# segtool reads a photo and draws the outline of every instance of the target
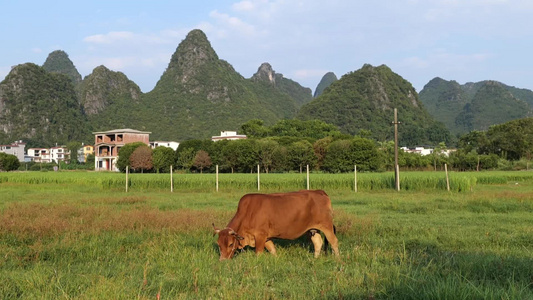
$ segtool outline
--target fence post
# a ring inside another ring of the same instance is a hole
[[[307,165],[307,190],[311,189],[310,188],[309,173],[309,165]]]
[[[219,189],[219,167],[217,163],[216,168],[216,190],[218,193]]]
[[[171,164],[170,169],[170,179],[171,191],[172,193],[174,188],[173,181],[173,167]]]
[[[445,170],[446,178],[447,190],[449,193],[450,189],[449,177],[448,174],[447,165],[445,162]]]
[[[354,191],[356,192],[358,191],[357,184],[357,167],[358,166],[354,165]]]
[[[257,182],[258,192],[260,189],[260,166],[258,163],[257,168]]]
[[[125,191],[128,192],[128,180],[129,170],[129,166],[126,166],[126,182]]]
[[[396,190],[399,191],[400,191],[400,182],[399,169],[399,165],[396,165],[395,171],[396,175],[396,183],[395,181],[396,186]]]

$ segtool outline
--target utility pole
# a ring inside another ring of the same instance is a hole
[[[398,122],[397,112],[397,108],[394,108],[394,123],[393,121],[394,127],[394,137],[395,147],[394,151],[395,157],[395,166],[394,164],[395,172],[395,187],[397,191],[400,191],[400,181],[399,174],[398,153],[398,124],[400,124],[400,122]]]

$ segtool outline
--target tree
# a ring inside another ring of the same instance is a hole
[[[7,171],[12,171],[16,170],[20,167],[20,163],[18,159],[15,155],[8,154],[1,152],[0,153],[0,170]]]
[[[152,155],[152,151],[147,145],[144,145],[137,147],[133,152],[130,157],[130,164],[133,169],[141,169],[141,173],[145,170],[149,170],[153,168]]]
[[[162,172],[169,172],[170,170],[170,166],[174,164],[174,154],[175,154],[174,150],[168,147],[159,146],[154,149],[152,153],[152,158],[153,166],[157,173]]]
[[[212,164],[211,159],[206,151],[202,150],[199,150],[196,154],[194,160],[194,166],[199,169],[200,169],[201,173],[203,173],[203,169],[207,167],[207,168],[211,166]]]
[[[95,157],[94,153],[91,153],[87,155],[86,159],[85,164],[93,167],[94,169],[95,161]]]
[[[288,147],[288,154],[287,152],[288,159],[293,168],[299,168],[301,174],[304,166],[309,165],[312,167],[316,164],[317,158],[314,153],[313,147],[310,142],[306,141],[300,141],[294,143]]]
[[[317,169],[319,169],[322,167],[324,159],[325,159],[329,145],[333,142],[333,138],[331,137],[326,137],[316,141],[313,145],[314,153],[317,158]]]
[[[82,144],[80,142],[74,141],[70,141],[72,142],[68,142],[66,146],[68,152],[70,153],[68,159],[69,163],[78,163],[77,157],[77,153],[80,148],[81,148]]]
[[[250,138],[254,137],[257,138],[261,138],[265,137],[269,135],[268,130],[268,128],[264,127],[264,124],[263,120],[257,119],[252,119],[241,125],[241,130],[243,134],[248,135],[246,136]]]
[[[244,140],[234,141],[234,142],[239,144],[240,149],[239,154],[239,160],[238,158],[239,163],[238,167],[243,171],[248,171],[253,172],[259,161],[258,153],[259,153],[258,147],[259,148],[257,140],[253,139],[248,139]]]
[[[231,169],[231,173],[234,173],[235,168],[239,165],[239,159],[241,155],[243,143],[239,142],[243,140],[239,140],[235,141],[229,141],[226,143],[222,144],[221,155],[220,160],[221,158],[222,167]],[[223,141],[216,143],[221,143],[225,141]]]
[[[176,164],[180,167],[185,170],[190,170],[194,164],[195,152],[193,148],[182,148],[182,150],[178,152],[176,152],[177,154]]]
[[[141,146],[146,146],[146,144],[142,142],[136,142],[132,143],[129,143],[124,145],[119,151],[119,156],[116,163],[117,168],[122,172],[125,172],[127,166],[131,167],[130,161],[130,157],[132,153],[133,153],[135,149]]]
[[[376,171],[381,167],[380,162],[380,155],[373,141],[365,138],[357,137],[350,140],[339,140],[331,143],[328,149],[326,157],[324,160],[324,169],[330,172],[351,172],[356,164],[360,171]]]
[[[434,170],[437,171],[437,165],[441,166],[445,163],[447,163],[447,157],[445,153],[444,155],[444,152],[447,148],[444,142],[440,142],[438,146],[435,147],[432,154],[431,155],[433,159]]]
[[[257,156],[259,159],[260,164],[262,165],[266,173],[268,173],[274,162],[273,159],[276,148],[280,146],[279,145],[276,141],[269,139],[258,140],[258,149],[257,147],[258,154]]]

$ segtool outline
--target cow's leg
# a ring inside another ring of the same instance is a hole
[[[273,240],[267,240],[265,243],[265,247],[272,255],[276,255],[276,250],[274,245],[272,241]]]
[[[263,252],[265,247],[265,243],[267,242],[266,238],[262,236],[255,236],[255,250],[256,254],[264,253]]]
[[[323,243],[322,237],[321,237],[320,233],[317,232],[317,233],[311,235],[311,239],[313,243],[314,247],[314,254],[315,258],[319,257],[320,254],[322,249]]]
[[[330,244],[334,254],[337,256],[339,255],[338,244],[338,240],[334,232],[333,228],[329,228],[326,230],[322,230],[326,238]]]

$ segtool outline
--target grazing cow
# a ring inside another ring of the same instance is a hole
[[[322,246],[322,236],[317,231],[323,232],[333,251],[335,255],[339,256],[338,244],[333,223],[331,202],[327,194],[321,190],[308,191],[304,190],[299,192],[267,194],[247,194],[240,199],[236,214],[224,229],[217,229],[213,223],[214,233],[219,235],[217,242],[220,249],[220,260],[232,258],[236,250],[241,249],[247,246],[255,247],[256,253],[262,253],[265,247],[271,253],[275,255],[276,251],[272,239],[283,239],[294,240],[309,231],[315,250],[315,257],[319,256]]]

